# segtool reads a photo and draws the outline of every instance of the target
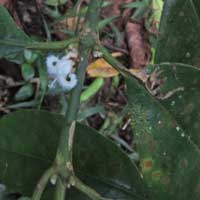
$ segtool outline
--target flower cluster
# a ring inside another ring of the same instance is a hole
[[[69,91],[74,88],[77,84],[77,79],[76,74],[72,73],[72,68],[75,64],[69,57],[73,56],[70,54],[59,59],[57,56],[53,55],[49,55],[46,60],[47,71],[50,77],[54,79],[50,85],[49,86],[50,88],[54,88],[56,84],[57,85],[59,86],[65,91]]]

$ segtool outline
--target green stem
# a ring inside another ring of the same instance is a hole
[[[10,39],[4,40],[0,40],[0,44],[3,45],[9,45],[13,47],[20,47],[25,49],[40,50],[56,50],[63,49],[70,45],[71,44],[76,43],[80,40],[77,38],[70,38],[72,39],[62,41],[48,42],[34,42],[36,41],[31,42],[29,41],[19,42],[15,40],[8,40]]]
[[[76,87],[73,91],[70,97],[69,104],[69,108],[66,115],[65,119],[65,125],[61,133],[60,140],[57,152],[56,161],[56,165],[64,165],[68,162],[72,163],[72,149],[73,137],[75,126],[75,122],[80,102],[80,95],[82,90],[85,77],[85,72],[88,65],[89,51],[85,50],[80,52],[83,57],[83,59],[80,63],[77,68],[77,73],[78,83]],[[63,200],[65,196],[65,188],[61,180],[59,180],[57,185],[56,186],[55,200]]]
[[[54,198],[57,200],[64,200],[66,195],[66,186],[64,184],[61,179],[58,179],[57,181],[55,194]]]
[[[76,117],[78,110],[80,102],[80,97],[82,90],[85,78],[85,72],[88,65],[89,56],[90,54],[90,50],[81,50],[82,52],[82,56],[83,60],[78,67],[77,72],[78,82],[78,86],[77,84],[76,90],[75,90],[72,92],[69,104],[69,106],[68,122],[69,123],[76,119]]]
[[[75,176],[71,176],[70,181],[71,185],[72,185],[80,191],[87,195],[87,196],[93,200],[110,200],[112,199],[105,198],[103,197],[93,189],[86,185],[79,179]]]
[[[118,71],[124,76],[131,75],[132,77],[132,75],[125,66],[124,66],[111,55],[106,48],[105,48],[101,45],[99,43],[98,47],[99,49],[102,53],[104,58],[108,63],[112,65],[112,67],[116,69]]]
[[[80,43],[80,51],[81,61],[78,66],[76,71],[78,82],[77,86],[75,88],[70,96],[69,104],[69,108],[66,114],[64,125],[61,134],[55,161],[57,166],[64,165],[71,165],[72,167],[72,151],[73,137],[75,129],[76,118],[80,103],[80,96],[83,86],[85,78],[86,66],[87,68],[91,49],[94,47],[94,38],[90,36],[96,33],[96,25],[98,21],[99,17],[100,6],[102,1],[96,1],[98,0],[94,1],[91,1],[88,11],[87,16],[87,21],[89,26],[91,30],[91,32],[84,36],[82,35]],[[56,187],[55,200],[64,200],[65,198],[66,189],[60,179],[57,184]],[[98,6],[98,12],[94,13],[94,8],[96,12]],[[70,170],[73,175],[73,168],[72,171]]]
[[[80,101],[83,102],[87,101],[91,98],[103,87],[104,83],[104,79],[100,77],[96,78],[89,86],[89,87],[82,92],[80,97]]]
[[[40,200],[43,192],[48,182],[52,175],[53,176],[55,174],[55,170],[52,166],[52,168],[50,168],[43,174],[36,187],[32,197],[32,200]]]
[[[69,46],[71,44],[76,43],[80,40],[77,38],[70,38],[72,39],[62,41],[48,42],[36,42],[28,43],[25,47],[25,48],[30,49],[45,50],[56,50],[63,49]]]

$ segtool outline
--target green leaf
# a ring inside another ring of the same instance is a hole
[[[52,164],[55,157],[57,144],[58,144],[58,134],[61,130],[64,118],[62,116],[42,111],[32,110],[28,111],[19,111],[8,115],[0,120],[0,180],[9,188],[13,191],[18,191],[30,196],[39,178],[45,170]],[[137,169],[134,164],[129,159],[116,145],[95,131],[86,126],[77,123],[75,137],[74,150],[73,154],[74,166],[76,174],[86,183],[95,189],[103,195],[109,197],[129,200],[136,199],[145,199],[145,189]],[[89,199],[82,194],[71,188],[67,193],[70,200],[84,200]],[[46,196],[42,199],[51,199],[51,196]],[[49,190],[53,188],[53,186],[49,186]]]
[[[31,200],[31,198],[27,197],[22,197],[17,200]]]
[[[27,84],[21,87],[15,95],[14,99],[17,101],[21,101],[25,100],[29,98],[33,95],[34,91],[33,87],[31,83],[30,83],[28,84]]]
[[[37,53],[34,52],[30,50],[26,49],[24,51],[24,57],[26,61],[30,64],[32,64],[38,57]]]
[[[85,108],[84,110],[80,110],[78,114],[77,121],[79,121],[79,122],[84,120],[93,115],[98,114],[96,113],[101,113],[105,114],[105,110],[103,106],[97,106],[93,107]]]
[[[101,31],[109,24],[113,22],[117,17],[113,16],[115,17],[104,18],[106,19],[101,20],[98,24],[98,30]]]
[[[138,8],[147,7],[149,4],[148,0],[144,0],[143,1],[139,1],[128,3],[121,6],[124,8]]]
[[[61,5],[67,3],[68,0],[45,0],[45,4],[51,6],[56,6]]]
[[[21,102],[14,104],[9,105],[5,108],[12,109],[27,108],[33,108],[37,106],[38,104],[39,103],[35,100],[33,100],[29,101]]]
[[[164,8],[161,21],[160,28],[159,38],[156,50],[156,54],[155,61],[156,63],[167,62],[177,62],[195,65],[196,66],[200,66],[199,62],[200,58],[200,25],[200,0],[190,0],[186,1],[178,0],[165,0]]]
[[[150,93],[138,82],[132,77],[128,77],[126,81],[128,89],[129,103],[132,116],[132,125],[136,135],[137,143],[137,147],[140,155],[142,172],[151,192],[152,199],[158,199],[167,200],[171,199],[192,200],[198,200],[200,195],[200,137],[199,133],[200,127],[199,121],[200,115],[199,86],[200,88],[200,70],[191,66],[179,64],[164,64],[150,68],[147,68],[152,82],[147,82]],[[156,92],[149,87],[159,83],[160,87],[156,88],[157,92],[157,99],[150,94]]]
[[[29,80],[30,80],[34,77],[35,73],[33,66],[29,65],[31,64],[25,63],[21,65],[22,77],[23,75],[24,80],[28,81]]]
[[[31,40],[15,23],[14,21],[6,9],[2,6],[0,6],[0,58],[5,58],[13,62],[20,63],[22,63],[23,59],[23,55],[24,45],[28,44]]]

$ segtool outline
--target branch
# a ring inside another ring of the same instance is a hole
[[[74,136],[76,118],[80,103],[80,97],[84,82],[85,78],[85,74],[91,50],[94,48],[95,42],[96,30],[99,18],[100,13],[100,9],[103,1],[93,0],[89,5],[86,19],[87,23],[85,29],[85,30],[90,29],[85,35],[80,35],[80,51],[81,61],[78,66],[76,72],[78,80],[78,84],[72,92],[69,102],[69,108],[65,117],[64,127],[63,128],[61,134],[57,152],[56,159],[55,158],[56,165],[66,165],[66,162],[72,166],[72,156],[73,134]],[[55,200],[64,200],[65,198],[66,189],[60,178],[56,186]],[[73,166],[72,169],[73,171]]]
[[[52,168],[50,168],[47,170],[46,171],[42,176],[39,181],[36,187],[32,197],[32,200],[40,200],[46,186],[48,182],[52,175],[53,176],[55,174],[55,170],[52,166]]]
[[[93,200],[110,200],[112,199],[105,198],[103,197],[93,189],[83,183],[80,179],[75,176],[71,176],[70,179],[70,181],[71,185],[78,189],[80,191],[87,195],[87,196]]]
[[[63,49],[67,47],[71,44],[76,43],[78,43],[79,39],[77,38],[70,38],[72,39],[61,41],[49,42],[45,42],[27,41],[20,41],[9,39],[4,40],[0,39],[0,43],[1,45],[5,45],[13,47],[19,47],[23,49],[41,50],[58,50]]]

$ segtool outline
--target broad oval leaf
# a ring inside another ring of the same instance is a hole
[[[149,92],[136,80],[132,77],[128,77],[126,81],[128,88],[129,103],[132,116],[132,125],[137,137],[137,146],[139,151],[141,162],[141,169],[147,184],[148,184],[152,199],[157,199],[167,200],[171,199],[182,200],[198,200],[200,195],[200,137],[199,133],[200,127],[199,121],[200,115],[200,103],[199,99],[200,95],[199,91],[200,83],[200,70],[191,66],[179,64],[162,64],[147,69],[150,76],[151,84],[147,84]],[[157,99],[149,93],[155,94],[151,88],[155,89],[154,85],[160,86],[156,88],[157,94]]]
[[[189,0],[185,1],[181,0],[165,0],[164,8],[160,25],[159,39],[157,45],[155,59],[155,63],[168,62],[178,62],[182,63],[191,64],[200,67],[200,42],[199,44],[200,38],[200,0]]]
[[[23,54],[24,46],[30,42],[32,40],[17,26],[5,7],[4,7],[0,5],[0,58],[5,58],[13,62],[20,63],[22,63],[23,58]]]
[[[8,186],[13,191],[19,191],[26,195],[30,196],[39,178],[45,170],[52,164],[55,157],[56,148],[58,141],[58,136],[63,123],[63,117],[59,115],[40,111],[30,111],[19,111],[6,116],[0,120],[0,180]],[[141,178],[137,169],[135,166],[123,152],[112,142],[88,127],[77,123],[74,147],[74,167],[77,174],[83,181],[98,191],[104,196],[116,199],[119,197],[124,200],[141,199],[146,199],[146,191]],[[68,199],[74,200],[79,199],[84,200],[88,199],[86,196],[79,192],[70,189],[68,192]],[[42,199],[52,199],[47,195]],[[51,185],[50,189],[54,187]]]

